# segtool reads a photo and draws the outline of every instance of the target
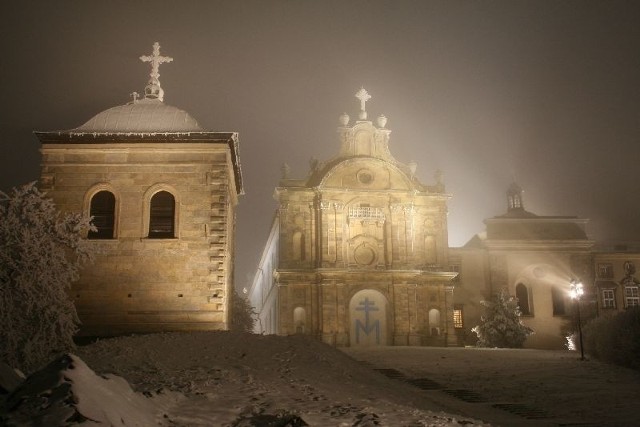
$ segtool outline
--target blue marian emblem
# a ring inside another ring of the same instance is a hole
[[[365,298],[364,301],[359,302],[359,307],[354,308],[357,311],[365,311],[365,323],[363,324],[360,319],[355,319],[355,329],[356,335],[355,339],[356,343],[360,343],[360,330],[368,337],[375,329],[376,344],[380,344],[380,323],[379,318],[371,323],[369,313],[372,311],[379,311],[379,308],[375,307],[375,302],[371,301],[367,298]]]

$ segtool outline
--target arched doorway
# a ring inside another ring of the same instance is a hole
[[[388,302],[385,296],[380,292],[373,290],[363,290],[356,293],[352,298],[349,305],[350,321],[350,346],[365,346],[388,345],[388,320],[387,316],[388,308]]]

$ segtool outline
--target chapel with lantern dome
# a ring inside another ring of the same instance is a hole
[[[80,333],[84,335],[114,335],[134,332],[227,329],[229,324],[229,302],[233,292],[234,240],[235,209],[243,192],[238,132],[214,132],[206,130],[186,111],[166,104],[160,81],[159,66],[174,59],[160,54],[160,44],[154,43],[152,54],[139,57],[151,65],[150,77],[141,98],[135,91],[130,102],[104,110],[73,130],[34,132],[41,142],[42,164],[40,185],[62,211],[80,211],[92,216],[95,227],[86,237],[99,253],[94,263],[83,269],[79,280],[72,285],[71,293],[82,323]]]

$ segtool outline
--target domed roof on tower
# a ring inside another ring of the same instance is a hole
[[[79,127],[71,130],[71,133],[117,134],[124,133],[176,133],[199,132],[205,131],[198,124],[196,120],[185,111],[169,105],[164,104],[164,93],[159,80],[159,64],[172,62],[173,58],[160,55],[160,44],[156,41],[153,46],[153,51],[151,55],[142,55],[139,60],[151,63],[150,78],[145,88],[144,98],[140,99],[136,92],[132,93],[132,101],[124,105],[114,107],[101,112]]]

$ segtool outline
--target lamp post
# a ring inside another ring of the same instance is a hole
[[[581,325],[580,302],[581,298],[584,293],[584,287],[582,283],[572,278],[570,285],[570,297],[576,301],[577,313],[578,325],[580,348],[581,356],[580,360],[584,360],[583,338],[582,334]]]

